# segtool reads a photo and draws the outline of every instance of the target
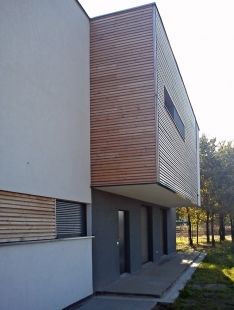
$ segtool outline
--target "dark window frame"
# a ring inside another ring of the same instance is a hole
[[[87,236],[87,218],[86,205],[78,202],[62,200],[60,199],[56,199],[56,235],[58,239],[62,238],[81,237]]]
[[[166,110],[170,116],[178,131],[183,140],[185,140],[185,127],[179,114],[168,92],[165,86],[164,87],[164,106]]]

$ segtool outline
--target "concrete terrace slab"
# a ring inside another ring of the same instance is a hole
[[[156,263],[149,263],[143,266],[143,268],[132,275],[124,275],[117,281],[105,288],[109,291],[106,293],[91,296],[91,298],[79,302],[66,308],[66,310],[123,310],[150,310],[156,306],[156,304],[168,304],[173,303],[178,296],[179,292],[190,278],[200,263],[205,257],[206,253],[201,253],[196,252],[192,253],[176,253],[172,255],[164,257]],[[148,284],[145,281],[147,276],[150,281],[150,276],[155,289],[154,294],[162,294],[162,298],[151,297],[144,293],[151,291]],[[130,284],[126,285],[127,282],[134,283],[135,287],[141,293],[128,293],[128,291],[134,291],[129,288]],[[140,285],[137,282],[145,284],[139,289]],[[112,290],[119,291],[119,292],[113,294]],[[160,285],[162,285],[163,289],[160,289]]]
[[[136,272],[132,274],[124,274],[120,279],[113,283],[105,287],[97,293],[102,294],[109,294],[141,296],[145,296],[159,298],[166,292],[177,279],[191,264],[198,256],[201,253],[195,252],[192,253],[175,253],[169,256],[164,257],[158,261],[154,263],[147,263],[143,268]]]
[[[163,298],[156,300],[158,301],[156,302],[169,304],[174,302],[175,300],[179,295],[180,290],[182,290],[185,286],[188,281],[192,276],[196,269],[206,256],[206,253],[200,253],[190,265],[189,268],[186,269],[173,284],[166,292],[162,297]]]
[[[155,305],[156,301],[153,299],[131,298],[125,297],[125,298],[109,296],[94,296],[86,301],[82,303],[82,302],[78,305],[68,309],[71,310],[143,310],[147,309],[148,310],[152,309]]]

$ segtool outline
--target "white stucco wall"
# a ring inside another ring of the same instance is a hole
[[[0,190],[4,190],[52,197],[89,203],[91,202],[90,181],[90,114],[89,104],[90,100],[89,85],[89,19],[79,6],[74,0],[20,0],[0,1],[0,94],[1,98],[0,121],[0,151],[1,155],[0,166]]]
[[[68,239],[64,241],[57,241],[29,244],[24,244],[4,246],[0,246],[0,309],[9,310],[24,310],[28,309],[39,310],[58,310],[68,306],[73,303],[92,294],[92,263],[91,259],[92,245],[92,237],[76,239]]]

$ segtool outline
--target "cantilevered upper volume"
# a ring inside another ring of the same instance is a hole
[[[187,206],[192,204],[199,205],[199,191],[198,126],[180,73],[158,11],[154,3],[144,6],[91,19],[90,26],[91,112],[91,185],[102,190],[169,207]]]

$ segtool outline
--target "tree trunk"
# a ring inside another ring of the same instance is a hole
[[[231,223],[231,233],[232,241],[234,244],[234,220],[232,219],[230,219]]]
[[[220,239],[220,243],[225,240],[225,230],[224,217],[221,213],[219,216],[219,222],[220,226],[219,229]]]
[[[219,218],[219,230],[220,244],[222,241],[222,217],[220,213]]]
[[[214,230],[214,212],[211,212],[211,228],[212,242],[212,247],[215,247]]]
[[[206,231],[207,243],[210,243],[210,236],[209,225],[209,221],[210,213],[211,212],[207,211],[206,216]]]
[[[225,218],[223,215],[222,220],[222,241],[225,241],[226,233],[225,222]]]
[[[197,222],[197,224],[197,245],[198,243],[198,229],[199,227]]]
[[[192,248],[193,246],[192,231],[190,216],[190,215],[188,212],[188,224],[189,228],[188,226],[188,232],[189,244]]]

